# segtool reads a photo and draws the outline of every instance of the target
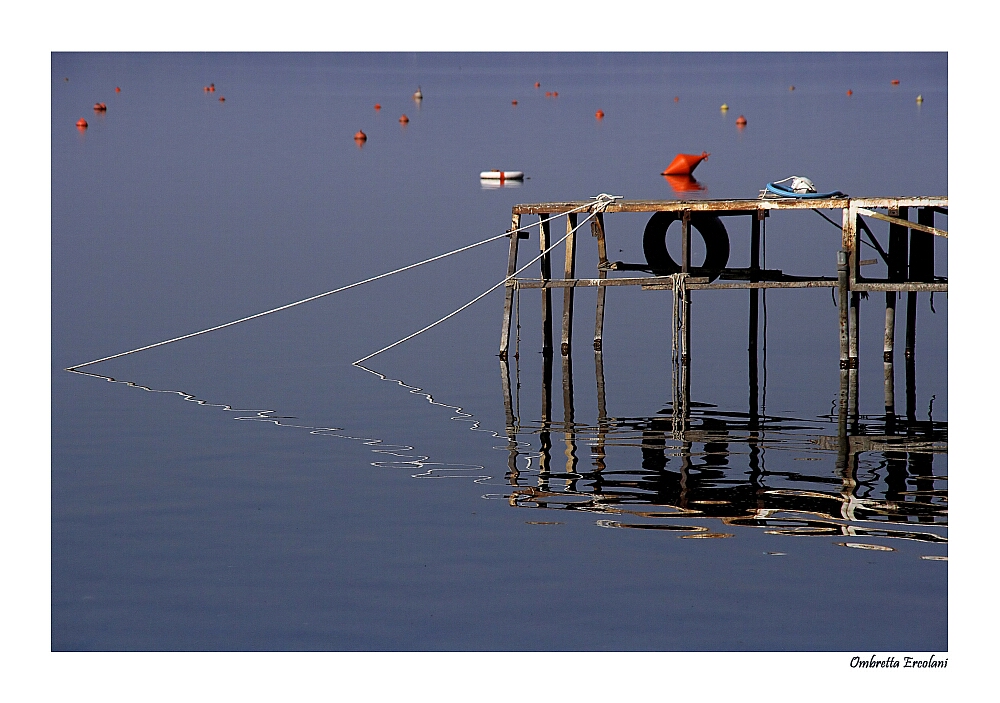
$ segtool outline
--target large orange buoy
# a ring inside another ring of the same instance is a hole
[[[740,115],[737,119],[735,124],[739,127],[745,127],[747,123],[747,122],[746,118],[742,115]]]
[[[599,120],[603,119],[605,115],[604,111],[599,109],[595,114],[595,117]]]
[[[404,124],[409,122],[409,118],[404,114],[399,118],[399,122]]]
[[[367,135],[363,131],[359,130],[354,136],[354,140],[357,141],[362,142],[367,140]]]
[[[699,164],[710,155],[703,151],[701,155],[683,154],[678,154],[666,169],[660,175],[690,175]]]
[[[76,127],[82,130],[87,129],[88,125],[87,121],[85,119],[81,118],[76,123]]]

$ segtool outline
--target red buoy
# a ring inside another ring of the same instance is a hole
[[[214,83],[210,83],[209,87],[208,88],[209,92],[215,92],[215,88]]]
[[[512,105],[516,106],[518,103],[518,101],[516,100],[512,100],[511,103]]]
[[[76,127],[82,130],[87,129],[88,125],[87,121],[85,119],[81,118],[76,123]]]
[[[225,100],[226,100],[224,96],[220,96],[219,99],[220,102],[225,102]]]
[[[850,89],[848,89],[846,93],[847,96],[849,96],[853,95],[853,91]]]
[[[553,91],[555,92],[552,93],[553,97],[558,97],[558,92]]]
[[[536,82],[534,85],[535,88],[539,88],[540,86],[540,82]]]
[[[121,88],[116,86],[115,91],[116,93],[120,93],[121,92]]]
[[[599,120],[603,119],[605,115],[604,111],[599,109],[595,114],[595,117]]]
[[[381,109],[381,105],[377,103],[373,106],[376,111],[380,111]]]
[[[354,136],[354,140],[357,141],[362,142],[367,140],[367,135],[363,131],[359,130]]]
[[[735,124],[739,127],[745,127],[747,123],[747,122],[746,118],[742,115],[740,115],[737,119]]]
[[[399,122],[404,124],[409,122],[409,118],[404,114],[399,118]]]
[[[703,151],[701,155],[683,154],[678,154],[666,169],[660,175],[690,175],[699,164],[710,155]]]
[[[893,79],[891,82],[891,85],[899,85],[900,83],[901,82],[897,79]]]

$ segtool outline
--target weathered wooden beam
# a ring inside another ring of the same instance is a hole
[[[907,220],[889,216],[864,208],[858,208],[859,214],[895,224],[905,226],[912,230],[915,230],[946,238],[948,237],[948,232],[925,224],[911,222]],[[931,208],[936,211],[939,208]]]
[[[603,213],[598,213],[591,223],[592,233],[597,239],[598,255],[598,274],[599,280],[607,280],[607,253]],[[596,308],[595,331],[593,344],[595,351],[601,351],[603,342],[603,330],[605,306],[606,286],[599,286],[597,293],[597,303]]]
[[[506,286],[502,328],[500,346],[499,350],[501,359],[507,359],[512,318],[514,290],[514,286]],[[507,273],[508,278],[514,274],[517,269],[517,258],[520,235],[519,229],[521,216],[513,213],[511,227],[509,255]]]
[[[567,236],[565,240],[565,255],[564,280],[575,280],[576,242],[577,213],[569,213],[566,217]],[[564,291],[563,312],[561,342],[561,352],[563,356],[568,356],[570,348],[572,335],[573,309],[575,287],[566,287]]]
[[[917,197],[877,197],[855,198],[845,197],[822,199],[789,198],[785,199],[730,199],[708,200],[620,200],[607,206],[605,213],[626,212],[689,211],[696,212],[704,211],[737,214],[741,211],[749,212],[754,211],[814,209],[845,209],[853,202],[857,207],[871,210],[876,208],[883,209],[903,207],[932,207],[945,210],[948,206],[948,196],[921,196]],[[558,202],[519,204],[514,206],[513,212],[520,214],[561,214],[593,203],[583,201],[564,201]]]
[[[870,292],[877,291],[920,292],[948,292],[948,282],[925,283],[913,282],[882,282],[862,281],[856,283],[851,286],[851,290],[856,291],[866,291]]]

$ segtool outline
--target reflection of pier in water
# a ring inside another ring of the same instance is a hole
[[[686,537],[726,537],[703,522],[711,518],[729,526],[763,527],[773,534],[898,538],[943,543],[947,518],[946,477],[934,475],[934,456],[947,450],[947,423],[915,419],[914,385],[907,384],[907,416],[898,418],[890,407],[882,416],[858,416],[855,404],[839,402],[837,414],[810,420],[761,414],[758,402],[756,316],[751,314],[749,411],[727,413],[691,400],[687,364],[673,363],[673,401],[651,417],[615,417],[607,413],[602,350],[594,353],[597,400],[597,424],[589,425],[575,421],[573,363],[572,352],[561,356],[563,419],[553,417],[553,354],[543,354],[540,420],[524,424],[516,414],[508,361],[501,360],[509,455],[507,481],[513,488],[507,499],[513,507],[573,510],[603,514],[602,526],[679,531]],[[849,395],[849,374],[842,374],[841,400]],[[868,452],[878,462],[875,469],[860,460]],[[769,449],[782,450],[771,454],[771,467],[765,459]],[[581,447],[589,447],[590,457],[580,456]]]

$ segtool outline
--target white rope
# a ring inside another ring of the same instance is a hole
[[[547,254],[573,234],[588,221],[594,217],[600,212],[604,212],[609,205],[623,196],[614,196],[604,193],[591,197],[595,202],[560,214],[568,214],[586,207],[591,210],[590,214],[564,236],[522,267],[462,306],[445,316],[417,331],[375,352],[355,361],[352,365],[359,366],[365,361],[393,348],[433,328],[470,307],[490,293],[505,284]]]
[[[212,327],[127,351],[68,367],[64,370],[70,371],[161,346],[215,331],[284,310],[331,295],[439,260],[506,237],[513,236],[527,228],[519,227],[496,236],[387,272],[322,293],[268,310]],[[585,204],[567,212],[573,212],[593,207],[593,204]],[[527,226],[540,225],[561,215],[553,216]]]

